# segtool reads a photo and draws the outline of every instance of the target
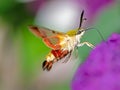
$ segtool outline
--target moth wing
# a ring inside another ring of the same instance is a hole
[[[59,32],[45,28],[39,28],[35,26],[29,26],[30,31],[37,36],[43,39],[44,43],[49,47],[53,49],[54,49],[54,46],[58,45],[60,41],[60,36],[64,36],[65,34],[66,33]]]

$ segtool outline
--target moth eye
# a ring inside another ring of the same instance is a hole
[[[80,34],[82,31],[79,30],[77,34]]]

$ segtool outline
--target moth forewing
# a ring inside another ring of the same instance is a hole
[[[41,34],[38,27],[34,26],[29,26],[29,30],[36,36],[43,38],[44,38],[44,35]]]
[[[60,49],[61,47],[59,44],[62,39],[64,38],[65,34],[66,33],[59,32],[45,28],[39,28],[35,26],[30,26],[29,28],[32,33],[41,38],[42,38],[43,42],[50,48],[55,50],[56,49]]]

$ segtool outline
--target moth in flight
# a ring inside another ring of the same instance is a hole
[[[84,45],[85,44],[90,47],[93,48],[94,48],[94,45],[90,44],[92,43],[86,42],[82,42],[81,44],[80,40],[81,38],[84,34],[87,29],[85,29],[81,28],[82,24],[85,19],[83,16],[84,16],[84,10],[83,10],[80,17],[80,23],[78,28],[74,30],[71,30],[65,33],[52,30],[45,28],[41,28],[40,26],[40,28],[36,26],[29,26],[30,31],[37,36],[41,38],[42,38],[43,41],[46,45],[47,46],[50,48],[51,48],[51,50],[46,57],[46,59],[42,64],[43,71],[44,70],[50,71],[54,63],[64,58],[65,58],[65,61],[63,62],[67,62],[69,60],[72,53],[75,49]]]

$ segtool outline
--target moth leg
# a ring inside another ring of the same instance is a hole
[[[55,44],[55,45],[50,42],[49,38],[44,38],[43,40],[47,46],[53,49],[53,50],[57,50],[61,48],[62,47],[58,44]]]
[[[70,59],[71,58],[72,50],[71,50],[67,56],[66,56],[64,61],[63,62],[63,63],[67,63]]]
[[[77,59],[78,55],[78,47],[76,47],[74,51],[75,51],[75,56]]]
[[[82,46],[86,44],[88,47],[94,48],[96,47],[92,44],[88,42],[84,42],[82,43],[81,43],[77,45],[78,47]]]

